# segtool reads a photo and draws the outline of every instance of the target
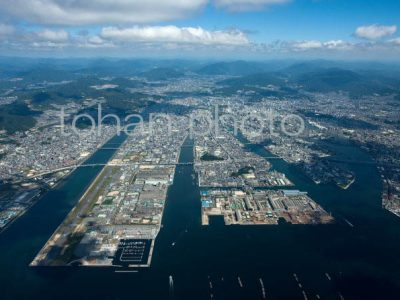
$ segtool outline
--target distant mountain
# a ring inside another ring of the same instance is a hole
[[[72,80],[78,78],[73,72],[64,70],[59,68],[42,66],[26,71],[20,72],[15,76],[22,77],[24,81],[24,84],[32,82],[34,83],[47,81],[48,82],[56,82]]]
[[[328,67],[336,64],[334,62],[316,61],[311,62],[297,63],[283,69],[279,72],[266,72],[254,74],[223,80],[218,83],[223,89],[224,93],[234,93],[239,90],[256,92],[260,95],[265,95],[267,90],[269,94],[279,95],[288,94],[294,95],[298,87],[310,92],[348,92],[352,98],[357,98],[368,95],[378,94],[383,95],[396,94],[400,94],[400,73],[394,71],[374,70],[351,70],[346,68]]]
[[[364,70],[376,72],[391,73],[395,73],[399,74],[400,64],[392,64],[376,62],[364,61],[333,61],[320,59],[318,60],[312,60],[304,61],[293,63],[288,66],[281,69],[278,71],[291,75],[296,75],[303,74],[311,72],[321,71],[331,69],[340,69],[352,71],[356,72],[360,72]]]
[[[354,98],[366,95],[377,94],[390,94],[394,93],[400,89],[400,82],[399,78],[388,78],[380,73],[372,71],[368,72],[358,72],[336,68],[330,68],[303,73],[292,76],[291,81],[301,85],[306,90],[314,92],[327,92],[342,91],[347,92]]]
[[[334,68],[322,70],[308,72],[292,77],[292,80],[304,86],[309,90],[318,91],[330,91],[334,89],[339,90],[346,89],[350,86],[364,81],[364,78],[359,74],[352,71]]]
[[[148,71],[141,73],[140,75],[151,81],[158,81],[171,79],[178,78],[184,76],[184,73],[175,69],[171,68],[161,67],[159,68],[154,68]]]
[[[223,75],[240,76],[258,73],[265,71],[264,66],[260,63],[255,62],[237,61],[232,62],[220,62],[207,65],[197,70],[197,73],[203,75]]]
[[[123,59],[100,58],[98,59],[90,60],[84,63],[79,71],[80,74],[88,76],[92,76],[94,75],[106,77],[107,76],[133,76],[145,71],[151,68],[147,60]]]
[[[281,73],[273,72],[269,72],[267,73],[260,73],[244,76],[237,78],[233,78],[224,80],[219,82],[220,85],[225,85],[234,86],[237,88],[243,88],[247,86],[254,86],[265,87],[271,85],[281,86],[285,84],[285,79]]]
[[[289,75],[290,76],[297,76],[301,74],[304,74],[312,72],[322,71],[328,68],[334,68],[335,64],[321,60],[315,61],[300,62],[291,65],[286,68],[282,69],[281,72],[282,72]]]
[[[231,95],[239,93],[237,92],[245,93],[251,96],[252,101],[256,101],[263,97],[276,96],[274,97],[283,96],[293,96],[297,94],[297,90],[293,89],[289,87],[286,81],[287,80],[283,74],[276,72],[270,72],[266,73],[260,73],[234,78],[227,79],[217,83],[221,87],[215,92],[223,95]]]

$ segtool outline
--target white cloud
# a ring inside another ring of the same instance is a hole
[[[195,28],[191,27],[161,26],[132,26],[134,27],[125,28],[107,27],[102,29],[100,36],[104,39],[122,42],[141,42],[164,43],[198,44],[209,45],[241,45],[250,43],[247,37],[243,32],[238,30],[222,31],[208,31],[200,27]]]
[[[348,50],[352,48],[354,46],[350,43],[342,40],[331,40],[323,43],[324,48],[334,50]]]
[[[323,43],[319,41],[313,40],[309,40],[311,41],[306,41],[296,42],[291,46],[295,49],[293,50],[303,50],[318,49],[323,47]]]
[[[349,50],[353,48],[354,46],[352,43],[341,40],[333,40],[322,42],[324,41],[312,40],[304,40],[306,41],[285,42],[283,43],[283,47],[281,47],[290,51],[301,51],[322,50]]]
[[[14,33],[15,29],[13,26],[8,25],[4,24],[0,24],[0,37],[4,37],[10,35]]]
[[[88,40],[89,43],[99,45],[103,44],[106,42],[103,39],[97,36],[92,36],[94,37],[89,37]]]
[[[256,56],[279,55],[309,56],[319,55],[326,57],[342,58],[345,50],[348,57],[398,57],[400,49],[400,38],[396,37],[390,39],[352,42],[341,40],[330,40],[326,41],[314,40],[286,41],[273,41],[269,43],[252,42],[245,33],[239,30],[209,30],[199,27],[153,26],[133,26],[124,28],[112,27],[105,27],[97,34],[88,32],[76,33],[48,28],[31,30],[24,26],[12,26],[0,24],[0,53],[25,53],[30,51],[48,53],[52,55],[58,51],[75,55],[83,54],[94,55],[134,55],[175,56],[224,57],[225,55],[238,56],[242,55],[247,56],[252,55]]]
[[[63,43],[68,41],[69,39],[69,33],[64,30],[55,31],[47,29],[44,30],[39,32],[38,31],[37,35],[40,40],[55,43]]]
[[[389,43],[391,43],[395,45],[399,45],[400,47],[400,38],[396,38],[389,40]]]
[[[118,24],[144,24],[175,20],[179,19],[186,18],[192,14],[200,12],[207,4],[212,3],[216,6],[231,11],[248,11],[261,9],[265,7],[287,3],[293,0],[27,0],[0,0],[0,16],[31,22],[38,24],[55,25],[69,25],[74,26],[92,24],[105,24],[109,25]]]
[[[377,40],[387,36],[393,35],[397,30],[397,26],[393,25],[391,26],[379,25],[375,24],[373,25],[357,27],[355,34],[357,37],[366,39],[371,40]]]
[[[287,3],[291,1],[292,0],[214,0],[215,5],[222,8],[226,9],[230,11],[240,12],[241,11],[247,11],[258,10],[268,6]]]
[[[185,17],[192,13],[197,12],[207,4],[208,0],[145,0],[58,0],[0,0],[1,13],[6,15],[41,24],[75,25],[90,24],[101,24],[142,23],[156,22],[173,20]]]
[[[114,48],[116,47],[111,41],[107,41],[98,36],[79,36],[74,40],[73,41],[74,45],[80,48]]]

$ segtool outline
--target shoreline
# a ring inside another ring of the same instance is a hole
[[[56,188],[66,179],[72,174],[82,165],[87,161],[88,161],[111,140],[117,136],[119,136],[118,134],[114,134],[114,135],[101,144],[95,148],[93,153],[92,153],[86,158],[79,162],[70,169],[65,169],[70,171],[58,178],[54,184],[54,185],[45,188],[41,187],[39,192],[35,195],[31,197],[31,199],[38,198],[34,200],[23,210],[8,222],[4,226],[4,227],[0,229],[0,235],[5,231],[15,222],[24,215],[49,192]],[[15,182],[17,184],[23,183],[23,181]],[[60,171],[56,171],[56,173]],[[105,164],[102,169],[104,168]],[[31,177],[34,178],[36,177]]]
[[[66,232],[64,229],[65,226],[69,226],[75,217],[74,215],[80,205],[84,205],[88,195],[92,192],[104,175],[107,169],[108,165],[105,165],[100,172],[85,190],[85,191],[80,197],[78,201],[67,215],[62,222],[55,230],[45,244],[38,252],[31,263],[28,265],[31,267],[41,267],[39,266],[51,267],[54,260],[54,258],[48,257],[48,255],[55,245],[56,246],[58,242],[64,245],[65,241],[61,240]],[[155,235],[151,239],[152,243],[147,264],[141,265],[139,266],[149,267],[151,263],[152,254],[156,239],[163,225],[163,219],[168,198],[169,190],[173,184],[176,171],[176,164],[179,163],[182,147],[186,140],[186,137],[179,146],[179,150],[176,157],[176,162],[172,175],[172,182],[170,182],[168,188],[163,196],[165,200],[162,209],[160,222],[157,227]],[[98,267],[99,265],[93,264],[87,264],[83,263],[81,266],[91,267],[92,266]],[[119,267],[121,266],[110,264],[100,265],[105,267]],[[56,266],[71,266],[71,264],[67,262],[59,265],[53,265]],[[124,147],[124,145],[129,139],[125,139],[118,148]],[[117,150],[112,157],[108,161],[110,162],[117,153]],[[75,223],[76,228],[80,226]],[[131,267],[138,267],[136,266],[128,266]]]

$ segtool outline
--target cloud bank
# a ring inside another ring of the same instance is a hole
[[[292,0],[214,0],[215,5],[218,7],[226,9],[233,12],[250,11],[262,9],[262,8],[274,5],[287,3],[291,1]]]
[[[353,49],[355,45],[352,44],[352,43],[341,40],[333,40],[322,42],[324,41],[312,40],[307,40],[305,41],[300,41],[289,43],[290,47],[289,48],[295,51],[304,51],[320,49],[331,50],[349,50]]]
[[[64,25],[110,24],[137,23],[145,23],[165,21],[180,19],[199,11],[207,4],[208,0],[145,0],[76,0],[72,1],[64,0],[0,0],[1,14],[5,16],[13,17],[39,24]]]
[[[175,55],[179,55],[185,51],[196,55],[202,53],[206,55],[223,55],[225,51],[233,54],[241,52],[248,55],[255,54],[314,54],[325,53],[342,55],[346,51],[366,56],[372,54],[378,56],[388,52],[393,57],[400,52],[400,38],[396,35],[397,25],[364,25],[350,31],[349,35],[353,32],[353,38],[345,40],[339,38],[325,41],[317,39],[302,40],[300,36],[298,40],[258,42],[253,41],[251,32],[242,29],[214,29],[192,26],[163,25],[168,21],[186,18],[200,12],[208,5],[232,12],[252,11],[284,4],[295,0],[145,0],[0,0],[0,40],[0,53],[12,54],[15,50],[26,54],[32,49],[49,53],[53,50],[62,51],[67,55],[82,51],[89,53],[95,49],[104,49],[103,55],[109,53],[132,54],[139,50],[146,54],[151,52],[163,55],[165,51],[174,51]]]
[[[13,32],[14,34],[15,28],[12,26],[4,24],[0,24],[0,37],[5,37],[12,34]]]
[[[0,53],[28,53],[32,51],[55,54],[64,52],[70,55],[77,55],[85,53],[93,55],[96,48],[95,55],[99,53],[103,55],[111,54],[124,55],[155,55],[160,56],[167,55],[209,56],[207,57],[230,55],[235,56],[239,55],[254,56],[258,57],[271,55],[275,56],[286,55],[302,56],[307,55],[318,55],[334,57],[352,56],[361,57],[382,56],[386,58],[397,57],[400,52],[400,39],[396,37],[384,40],[350,41],[340,40],[303,40],[260,42],[253,42],[248,35],[239,29],[219,30],[210,30],[200,27],[156,26],[134,26],[124,27],[108,26],[100,28],[95,32],[83,31],[70,31],[63,29],[46,28],[40,27],[35,30],[0,23]]]
[[[69,39],[69,33],[64,30],[55,31],[47,29],[44,30],[37,33],[38,38],[44,41],[52,42],[57,43],[64,43],[68,41]]]
[[[256,10],[271,6],[289,2],[292,0],[27,0],[0,0],[1,13],[2,17],[15,18],[38,24],[55,25],[66,25],[71,26],[95,24],[147,24],[186,18],[196,13],[201,12],[206,5],[211,3],[215,6],[230,11],[247,11]]]
[[[159,26],[145,26],[143,27],[137,26],[121,29],[114,27],[109,27],[103,28],[100,35],[103,39],[122,42],[150,42],[161,43],[165,42],[182,44],[180,43],[211,45],[242,45],[250,43],[247,37],[243,32],[238,30],[222,31],[208,31],[200,27],[195,28],[193,27]]]
[[[371,40],[377,40],[382,38],[385,37],[393,35],[397,30],[397,26],[394,25],[390,26],[381,25],[373,24],[375,25],[364,26],[358,27],[355,32],[355,35],[360,38]]]

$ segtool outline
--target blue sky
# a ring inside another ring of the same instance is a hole
[[[253,36],[260,42],[266,42],[280,39],[287,40],[310,39],[347,39],[351,37],[357,27],[368,24],[398,24],[400,20],[400,1],[393,0],[389,1],[380,0],[294,0],[285,4],[268,7],[262,10],[236,13],[231,13],[210,5],[203,12],[189,19],[179,21],[174,23],[183,26],[203,26],[210,29],[235,27],[256,32]]]
[[[22,55],[28,52],[33,55],[56,56],[96,55],[125,56],[206,56],[241,57],[302,57],[386,59],[398,59],[400,52],[400,41],[398,29],[400,25],[400,1],[392,0],[215,0],[129,0],[100,1],[92,0],[77,0],[73,1],[57,0],[0,0],[0,54],[13,55]]]

